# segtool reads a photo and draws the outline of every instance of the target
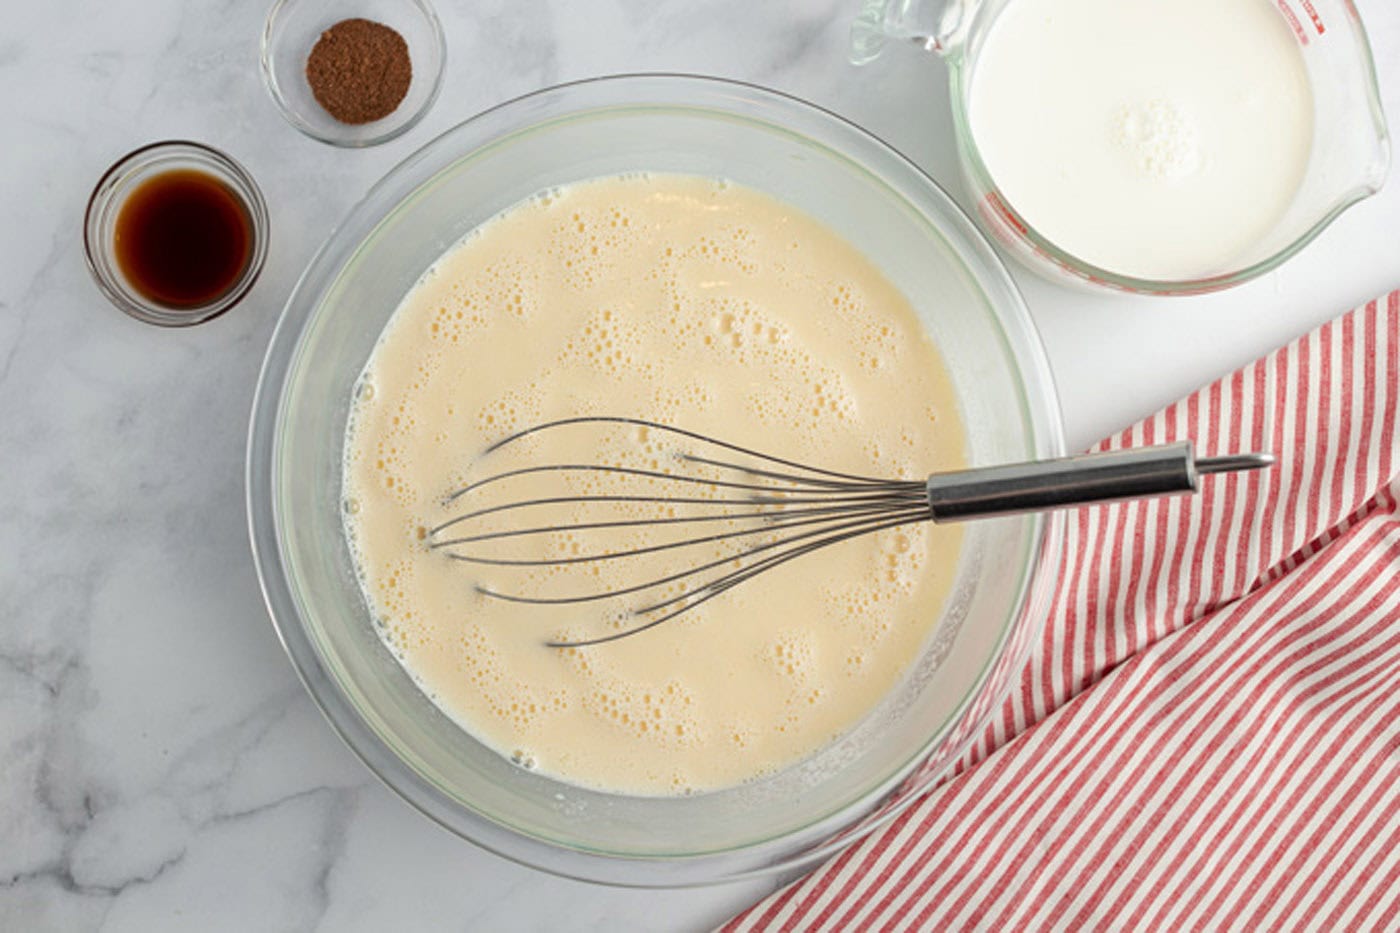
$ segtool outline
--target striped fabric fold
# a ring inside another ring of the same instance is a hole
[[[1088,507],[1069,514],[1059,587],[1043,635],[1003,709],[959,764],[896,819],[819,869],[732,919],[723,930],[1030,930],[1141,931],[1400,930],[1400,331],[1400,291],[1358,308],[1098,445],[1099,450],[1193,438],[1201,455],[1267,449],[1279,458],[1270,471],[1208,478],[1200,496]]]

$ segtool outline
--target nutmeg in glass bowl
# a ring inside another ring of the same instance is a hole
[[[309,137],[334,145],[353,148],[373,146],[393,139],[414,126],[429,109],[439,93],[446,54],[444,37],[438,18],[426,0],[277,0],[268,14],[261,42],[261,70],[268,92],[286,120]],[[366,82],[364,68],[355,68],[357,59],[376,73],[378,86]],[[406,54],[407,69],[400,59]]]

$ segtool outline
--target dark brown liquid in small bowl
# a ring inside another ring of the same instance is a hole
[[[239,281],[252,260],[254,244],[253,220],[248,206],[233,189],[213,175],[194,169],[175,169],[155,175],[139,184],[120,206],[115,225],[113,245],[116,263],[129,286],[149,301],[174,309],[190,309],[209,305],[228,293]]]

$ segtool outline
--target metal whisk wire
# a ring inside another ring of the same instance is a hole
[[[664,614],[623,630],[596,638],[547,641],[552,647],[580,647],[606,643],[640,633],[676,617],[782,563],[852,538],[932,518],[924,482],[883,480],[812,467],[690,431],[642,419],[615,417],[578,417],[541,424],[512,435],[488,448],[483,457],[539,432],[575,425],[604,424],[636,427],[672,435],[792,470],[788,472],[687,453],[678,454],[678,460],[769,482],[746,482],[595,463],[548,464],[507,470],[470,483],[445,498],[449,505],[482,488],[516,478],[550,473],[587,472],[750,493],[742,497],[682,497],[662,495],[590,495],[546,496],[479,508],[444,521],[428,531],[429,545],[455,560],[493,566],[542,567],[601,562],[764,535],[776,537],[694,567],[613,590],[556,597],[528,596],[477,586],[482,595],[509,602],[542,605],[586,603],[630,595],[692,579],[732,564],[733,568],[685,587],[680,593],[629,611],[637,619],[665,610]],[[747,522],[750,526],[680,540],[567,557],[525,559],[497,557],[449,549],[510,539],[591,530],[697,525],[719,522]],[[443,538],[448,530],[493,515],[548,506],[571,506],[597,503],[640,505],[719,507],[721,511],[709,514],[534,525]]]
[[[1268,453],[1245,453],[1197,459],[1190,441],[932,475],[923,480],[887,480],[823,469],[740,446],[699,433],[643,419],[612,416],[591,416],[556,420],[517,432],[489,447],[483,457],[541,432],[586,424],[642,428],[749,459],[751,464],[688,452],[677,455],[681,462],[719,472],[717,476],[699,476],[611,464],[577,462],[537,465],[506,470],[468,484],[445,498],[449,506],[488,486],[526,477],[581,473],[725,491],[717,496],[608,494],[549,495],[474,508],[428,530],[428,545],[461,562],[504,567],[542,568],[610,561],[686,548],[730,542],[743,545],[736,552],[634,584],[600,592],[559,596],[533,596],[477,587],[483,595],[503,601],[543,606],[588,603],[679,584],[679,591],[629,611],[630,617],[646,621],[601,637],[551,640],[545,644],[562,648],[605,644],[652,629],[786,562],[853,538],[921,521],[948,521],[1076,506],[1103,501],[1196,491],[1201,475],[1261,469],[1274,461]],[[698,528],[721,521],[742,526],[675,540],[563,557],[509,558],[468,550],[474,546],[582,531],[630,531],[635,529]],[[530,524],[498,530],[472,531],[471,522],[547,507],[590,506],[603,502],[622,507],[663,506],[667,516]],[[674,515],[675,506],[695,507],[701,514]]]

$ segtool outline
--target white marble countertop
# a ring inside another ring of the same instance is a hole
[[[7,7],[0,43],[4,141],[0,145],[0,442],[6,477],[0,497],[0,930],[226,930],[702,929],[768,890],[765,883],[687,892],[624,892],[551,878],[479,851],[428,822],[376,782],[331,732],[301,688],[266,618],[248,550],[242,483],[246,420],[263,347],[294,278],[335,222],[381,173],[445,128],[498,101],[559,81],[626,70],[692,71],[748,79],[809,98],[866,126],[958,190],[943,70],[933,58],[903,45],[863,71],[845,64],[845,39],[855,0],[589,0],[437,0],[450,48],[444,91],[431,114],[405,137],[370,151],[341,151],[308,140],[283,122],[261,87],[256,50],[265,4],[212,0],[60,0]],[[1276,273],[1227,294],[1189,300],[1145,301],[1069,293],[1015,270],[1050,349],[1072,446],[1083,446],[1346,308],[1400,284],[1400,183],[1346,214],[1311,247]],[[227,316],[189,331],[164,331],[129,320],[103,301],[82,265],[81,215],[93,182],[116,157],[145,142],[172,137],[199,139],[229,151],[257,177],[271,206],[272,254],[253,294]],[[1400,120],[1400,7],[1389,0],[1357,0],[1374,41],[1388,113]]]

